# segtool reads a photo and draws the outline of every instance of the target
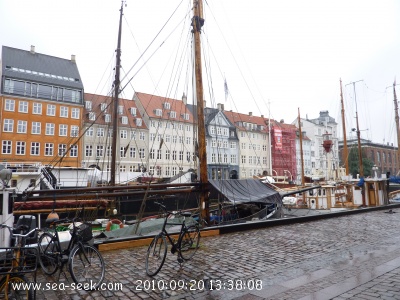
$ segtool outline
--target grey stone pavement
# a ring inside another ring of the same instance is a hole
[[[273,299],[400,299],[400,209],[393,209],[394,213],[390,214],[385,210],[368,212],[332,218],[221,235],[202,238],[200,248],[193,259],[180,268],[175,256],[168,252],[167,259],[160,273],[151,279],[145,273],[145,261],[146,246],[102,252],[106,265],[106,277],[104,282],[109,288],[103,291],[79,291],[67,288],[63,291],[53,289],[37,291],[37,299],[229,299],[244,300]],[[38,271],[38,282],[45,284],[54,284],[60,288],[71,283],[69,274],[60,278],[45,276]],[[203,286],[204,281],[213,283],[213,291]],[[123,288],[118,290],[118,284]]]

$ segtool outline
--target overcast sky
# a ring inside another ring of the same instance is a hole
[[[325,110],[340,124],[339,133],[341,137],[340,78],[342,79],[345,105],[347,134],[355,127],[355,109],[357,103],[361,136],[378,143],[394,142],[397,146],[395,126],[392,85],[396,77],[400,80],[400,0],[338,0],[334,1],[314,0],[252,0],[248,1],[230,0],[206,0],[204,4],[205,23],[202,35],[203,49],[208,66],[203,69],[206,85],[204,96],[208,106],[224,103],[225,109],[269,117],[290,123],[296,119],[300,107],[301,117],[317,118],[320,111]],[[110,90],[115,62],[120,0],[36,0],[0,0],[0,41],[2,45],[28,50],[34,44],[37,52],[68,59],[75,54],[86,92],[106,95]],[[122,97],[131,98],[134,90],[141,92],[179,98],[185,90],[182,86],[188,81],[185,67],[180,67],[180,63],[191,54],[177,54],[178,50],[187,49],[190,26],[185,21],[185,15],[190,14],[191,0],[128,0],[124,11],[122,48],[123,86],[127,85]],[[170,66],[174,66],[183,79],[178,80]],[[229,97],[225,98],[224,79],[228,85]],[[168,25],[155,38],[164,24]],[[152,44],[140,60],[141,54]]]

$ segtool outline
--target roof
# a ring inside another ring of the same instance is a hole
[[[280,195],[276,190],[272,189],[256,179],[242,179],[238,180],[234,179],[220,180],[215,180],[209,179],[209,183],[219,192],[223,194],[228,200],[235,204],[252,203],[257,203],[272,204],[283,203]]]
[[[224,111],[224,113],[229,120],[233,124],[238,128],[242,130],[247,130],[247,128],[243,126],[243,122],[254,124],[261,127],[262,125],[264,129],[259,131],[268,132],[268,119],[267,119],[262,116],[258,116],[248,115],[231,111]]]
[[[85,109],[85,113],[84,118],[85,122],[89,123],[93,123],[101,125],[111,125],[111,123],[106,123],[104,117],[97,117],[102,113],[101,106],[102,102],[107,104],[107,113],[111,113],[112,109],[112,97],[108,96],[86,93],[84,93],[84,101],[92,101],[92,109],[90,110]],[[130,111],[131,107],[137,108],[135,101],[126,99],[119,98],[118,100],[120,106],[123,106],[123,114],[119,115],[118,122],[118,127],[130,127],[130,128],[147,129],[144,121],[141,126],[137,126],[135,120],[142,117],[138,109],[136,109],[136,116],[133,116]],[[96,115],[96,121],[90,121],[88,115],[89,112],[94,112]],[[122,124],[121,116],[128,116],[128,124]]]
[[[56,57],[38,53],[34,51],[29,51],[3,46],[2,47],[2,76],[10,78],[54,85],[76,89],[83,89],[83,85],[76,62],[71,60]]]
[[[148,116],[150,118],[169,120],[172,122],[176,122],[193,123],[193,116],[190,110],[186,107],[185,103],[181,100],[173,99],[144,93],[136,92],[134,97],[138,99],[141,103],[145,112]],[[176,112],[176,116],[174,119],[169,112],[174,112],[172,111]],[[161,115],[157,115],[156,112],[157,108],[161,110]],[[183,114],[188,114],[189,118],[184,120]],[[164,103],[168,103],[170,108],[165,107]]]

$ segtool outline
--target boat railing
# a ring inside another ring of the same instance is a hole
[[[39,162],[22,162],[24,163],[18,162],[3,162],[2,164],[6,169],[10,169],[14,172],[27,172],[25,173],[32,172],[38,172],[39,168],[43,165]]]

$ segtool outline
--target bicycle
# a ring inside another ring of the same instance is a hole
[[[161,269],[165,261],[167,250],[167,237],[171,245],[171,254],[178,253],[178,261],[181,265],[185,261],[190,260],[194,255],[199,247],[200,237],[200,231],[198,223],[192,225],[186,226],[184,218],[192,216],[190,212],[179,212],[175,213],[167,211],[165,206],[157,202],[155,202],[163,212],[165,216],[164,222],[160,233],[155,236],[148,248],[145,261],[146,273],[150,276],[155,276]],[[183,217],[177,243],[166,230],[166,225],[177,225],[177,223],[168,223],[168,218],[172,215],[179,215]]]
[[[103,282],[105,275],[105,266],[103,258],[99,251],[88,243],[93,237],[90,225],[85,223],[78,226],[75,223],[77,219],[61,219],[56,218],[52,219],[47,219],[46,222],[49,226],[55,228],[57,224],[72,222],[72,229],[70,230],[71,238],[68,243],[67,247],[63,249],[61,244],[58,230],[44,232],[40,237],[38,242],[39,254],[39,263],[44,273],[48,275],[53,275],[60,268],[60,275],[66,263],[73,281],[85,290],[92,290],[97,288]]]
[[[35,291],[34,291],[30,281],[24,274],[29,273],[36,272],[37,264],[37,249],[32,247],[24,247],[26,238],[30,237],[37,229],[35,228],[24,234],[15,232],[26,232],[30,228],[25,225],[19,225],[18,227],[14,228],[4,224],[0,224],[0,228],[7,228],[10,232],[10,236],[15,239],[15,246],[13,247],[0,248],[0,259],[1,263],[0,268],[0,275],[4,275],[0,280],[0,298],[17,300],[18,299],[26,299],[31,300],[35,298]]]

